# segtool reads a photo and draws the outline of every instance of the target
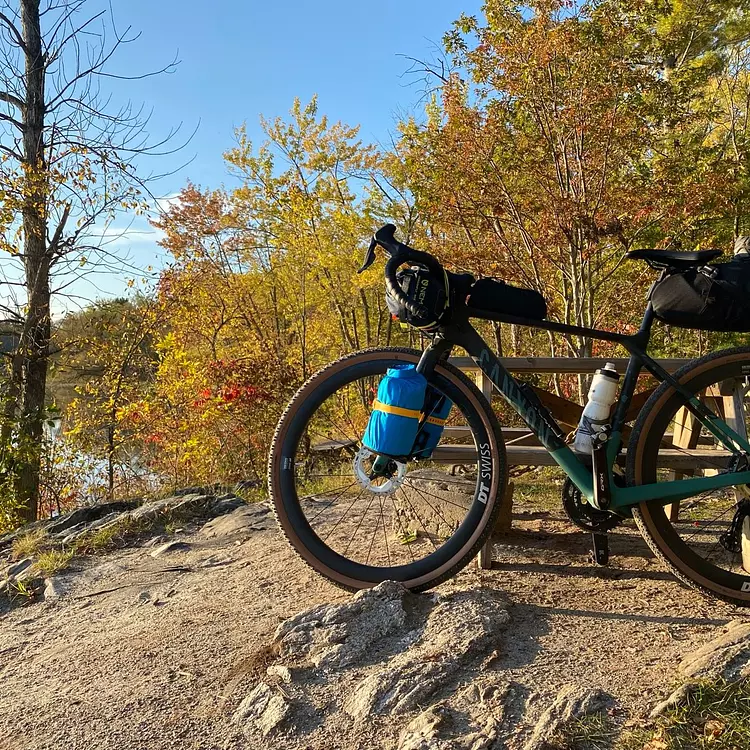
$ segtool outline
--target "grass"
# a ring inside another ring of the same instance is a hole
[[[514,484],[514,500],[545,510],[562,510],[562,492],[565,476],[561,470],[553,467],[542,467],[510,479]]]
[[[13,541],[11,551],[12,556],[14,560],[18,560],[34,556],[44,550],[49,541],[45,532],[41,530],[32,530],[20,536]]]
[[[39,575],[46,578],[51,576],[64,570],[68,567],[74,555],[72,550],[57,550],[54,549],[41,552],[37,557],[34,563],[34,571]]]
[[[262,502],[268,498],[268,489],[264,486],[253,488],[232,489],[232,493],[243,500],[247,504],[252,504]]]
[[[135,539],[148,529],[152,528],[152,524],[147,521],[134,520],[126,515],[107,526],[94,530],[79,537],[72,543],[72,553],[76,555],[95,555],[124,546]]]
[[[568,724],[552,739],[545,745],[545,750],[614,750],[617,731],[608,715],[602,711],[573,720]]]
[[[611,719],[603,712],[572,721],[548,746],[550,750],[747,750],[750,746],[750,679],[729,682],[719,679],[701,681],[695,685],[682,704],[669,710],[653,721],[644,721],[640,727],[626,729],[619,734]]]
[[[35,594],[35,590],[28,582],[18,581],[14,581],[10,586],[9,597],[12,601],[19,600],[23,600],[24,603],[28,603],[33,600]]]
[[[744,750],[750,747],[750,679],[729,682],[720,679],[702,681],[696,684],[682,705],[671,710],[659,719],[657,728],[645,747],[650,750]]]

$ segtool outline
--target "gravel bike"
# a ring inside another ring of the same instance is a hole
[[[373,263],[377,247],[386,251],[385,281],[387,293],[415,321],[426,321],[431,341],[424,351],[402,348],[369,349],[343,357],[315,374],[297,391],[280,419],[269,456],[269,487],[279,526],[300,557],[316,571],[347,590],[367,589],[389,578],[419,592],[450,578],[474,557],[494,528],[509,474],[502,429],[487,399],[466,375],[446,361],[455,346],[464,349],[566,474],[587,522],[605,530],[631,516],[649,546],[677,577],[707,594],[740,605],[750,605],[750,499],[750,443],[747,436],[747,401],[750,390],[750,347],[725,349],[694,360],[671,375],[646,353],[655,316],[650,299],[637,332],[629,335],[526,317],[501,302],[513,287],[485,279],[484,306],[473,306],[473,297],[460,288],[445,301],[446,313],[432,318],[417,294],[406,294],[398,274],[403,265],[420,268],[437,280],[450,276],[435,257],[395,240],[392,224],[375,233],[362,270]],[[628,350],[630,358],[608,428],[600,432],[591,455],[576,454],[566,441],[566,434],[528,386],[513,378],[470,322],[474,319],[490,320],[614,342]],[[391,366],[412,363],[435,391],[454,402],[442,438],[432,457],[380,462],[361,442],[380,380]],[[664,275],[675,269],[695,269],[718,257],[720,251],[677,252],[639,249],[629,257],[645,260]],[[659,383],[630,426],[627,417],[640,372],[645,368]],[[665,468],[659,458],[664,447],[684,452],[689,468]],[[674,439],[688,419],[692,426],[688,443]],[[448,468],[457,463],[465,468],[460,477]],[[669,511],[680,503],[680,515]]]

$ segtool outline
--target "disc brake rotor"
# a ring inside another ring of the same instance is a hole
[[[364,446],[356,453],[353,462],[353,467],[355,476],[359,485],[368,491],[380,495],[389,494],[396,491],[403,483],[406,472],[406,464],[393,460],[394,471],[388,476],[370,476],[371,471],[366,468],[367,465],[372,466],[372,460],[378,455]]]

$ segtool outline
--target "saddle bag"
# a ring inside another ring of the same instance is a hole
[[[389,369],[379,384],[376,399],[362,441],[365,446],[374,452],[394,458],[404,457],[410,454],[419,430],[419,424],[426,396],[427,382],[424,376],[417,372],[413,365],[401,365]]]
[[[656,317],[665,323],[684,328],[730,332],[750,332],[750,259],[736,259],[727,263],[688,269],[684,271],[673,271],[654,285],[651,295],[651,300]]]

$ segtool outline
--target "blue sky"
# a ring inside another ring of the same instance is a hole
[[[317,93],[320,110],[332,119],[360,125],[364,141],[387,142],[397,120],[407,113],[419,111],[420,87],[414,77],[405,74],[411,64],[404,56],[428,58],[434,55],[444,33],[461,13],[480,13],[480,0],[387,0],[375,3],[334,1],[305,3],[301,0],[217,0],[211,4],[194,0],[129,0],[113,4],[119,32],[129,26],[142,33],[136,41],[122,48],[109,67],[112,73],[131,75],[159,69],[176,57],[181,61],[172,74],[135,81],[104,80],[117,101],[130,99],[153,110],[149,131],[158,139],[180,124],[185,137],[198,127],[193,139],[180,154],[151,160],[144,166],[157,172],[172,171],[192,158],[191,163],[153,186],[161,197],[176,194],[188,179],[204,187],[233,186],[222,159],[222,153],[232,146],[234,128],[245,122],[251,139],[260,143],[259,116],[285,116],[296,96],[305,102]],[[109,247],[129,248],[135,266],[161,265],[163,258],[155,242],[157,235],[143,220],[121,217],[110,233],[130,228]],[[76,284],[76,290],[85,299],[122,292],[128,273],[97,277],[92,284]]]
[[[269,117],[286,114],[295,96],[305,101],[318,93],[321,107],[331,118],[362,125],[362,137],[374,140],[386,139],[397,115],[412,108],[420,94],[404,74],[410,63],[399,55],[418,57],[430,56],[455,18],[463,12],[477,13],[481,4],[476,0],[390,0],[369,3],[338,0],[323,2],[217,0],[214,4],[192,0],[128,0],[115,9],[117,24],[143,30],[141,38],[123,51],[115,65],[124,72],[158,68],[177,54],[182,62],[171,75],[117,87],[154,106],[153,129],[156,135],[183,121],[186,133],[200,122],[198,133],[186,153],[196,155],[196,160],[179,175],[168,181],[170,191],[182,185],[187,177],[200,184],[214,186],[226,179],[220,154],[232,145],[232,129],[246,120],[251,137],[260,133],[257,125],[259,113]]]

